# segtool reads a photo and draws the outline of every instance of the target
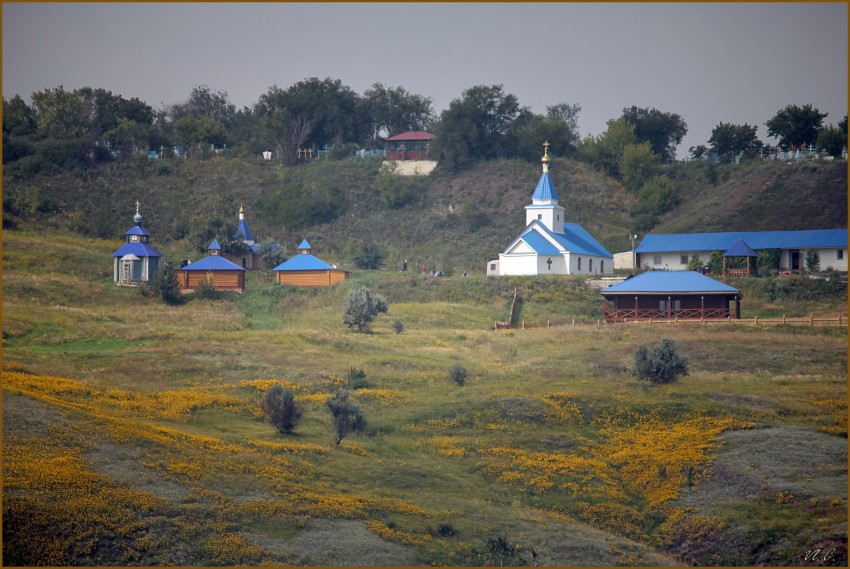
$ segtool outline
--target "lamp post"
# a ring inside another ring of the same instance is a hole
[[[630,239],[632,244],[632,270],[634,271],[636,268],[636,262],[635,241],[637,240],[638,236],[637,234],[633,235],[630,235]]]

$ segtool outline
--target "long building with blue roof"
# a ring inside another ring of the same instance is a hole
[[[544,146],[544,155],[542,159],[542,174],[532,196],[532,203],[526,206],[526,226],[499,255],[499,259],[488,262],[487,275],[537,275],[600,274],[613,273],[613,256],[588,232],[580,224],[566,222],[565,208],[559,204],[559,198],[548,170],[548,141]]]
[[[780,271],[794,271],[805,268],[805,257],[810,250],[818,253],[821,269],[832,268],[841,271],[847,271],[848,233],[846,229],[801,230],[797,231],[746,231],[684,234],[650,234],[645,236],[635,250],[637,266],[647,269],[681,270],[686,268],[693,257],[697,257],[706,263],[714,251],[725,253],[740,241],[753,250],[779,250]]]
[[[125,243],[112,254],[114,271],[114,283],[123,286],[137,286],[142,283],[150,280],[159,267],[163,254],[149,243],[150,233],[142,227],[142,217],[139,211],[139,202],[136,201],[136,212],[134,216],[134,225],[125,234]]]
[[[325,262],[312,254],[312,248],[305,238],[298,246],[298,254],[274,268],[278,284],[306,287],[322,287],[334,285],[347,280],[349,273]]]

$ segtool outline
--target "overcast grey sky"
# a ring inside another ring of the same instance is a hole
[[[690,129],[678,151],[683,158],[690,146],[705,144],[718,122],[757,125],[759,138],[767,142],[765,122],[787,104],[810,104],[829,115],[824,123],[837,124],[847,112],[848,59],[848,3],[192,3],[3,3],[3,96],[8,99],[17,94],[28,100],[32,92],[61,85],[70,90],[87,86],[142,99],[156,109],[185,100],[194,86],[203,85],[225,92],[237,107],[251,106],[273,85],[285,88],[308,77],[339,79],[360,95],[375,82],[431,98],[438,114],[470,86],[499,84],[538,114],[560,102],[580,104],[579,127],[582,136],[604,132],[607,120],[620,116],[625,106],[651,107],[681,115]]]

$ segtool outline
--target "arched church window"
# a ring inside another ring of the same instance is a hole
[[[589,272],[593,272],[593,259],[590,259],[588,265],[588,270]]]
[[[581,268],[581,257],[579,257],[577,263],[577,268],[580,272]]]
[[[604,260],[601,260],[600,263],[600,272],[603,273],[604,273]]]

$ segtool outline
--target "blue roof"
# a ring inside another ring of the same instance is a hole
[[[758,257],[758,255],[747,243],[742,240],[739,240],[723,254],[724,256],[733,257]]]
[[[127,231],[124,235],[133,235],[150,236],[150,233],[148,232],[140,226],[136,225]]]
[[[612,257],[611,253],[606,250],[601,244],[580,225],[576,223],[564,223],[564,233],[557,233],[553,232],[543,224],[539,225],[559,242],[564,247],[572,253],[606,257]]]
[[[217,240],[218,239],[213,239],[213,240],[208,247],[208,250],[221,250],[221,247]]]
[[[653,253],[687,251],[726,251],[739,240],[745,240],[754,250],[771,248],[784,249],[840,247],[848,247],[848,236],[847,229],[825,229],[820,230],[741,232],[702,233],[686,234],[647,234],[636,249],[636,253]]]
[[[288,260],[273,269],[276,271],[289,271],[312,270],[329,270],[334,268],[332,266],[317,258],[311,254],[297,254]]]
[[[139,257],[163,257],[163,254],[161,253],[151,245],[144,243],[126,243],[113,253],[112,257],[122,257],[127,254],[133,254]]]
[[[540,233],[536,230],[532,230],[522,235],[521,239],[527,243],[538,255],[560,255],[561,253],[555,246]]]
[[[620,283],[609,287],[602,290],[602,294],[616,293],[621,294],[644,293],[722,293],[739,294],[738,289],[694,271],[649,271],[635,276]]]
[[[244,219],[241,219],[234,237],[238,239],[242,239],[244,241],[255,241],[253,236]]]
[[[182,268],[181,270],[192,271],[205,271],[228,270],[237,270],[244,271],[245,269],[218,255],[210,255],[188,265]]]
[[[532,200],[559,200],[558,196],[548,172],[544,172],[541,177],[532,196]]]
[[[312,249],[306,239],[304,239],[298,247],[299,250],[304,249]]]

